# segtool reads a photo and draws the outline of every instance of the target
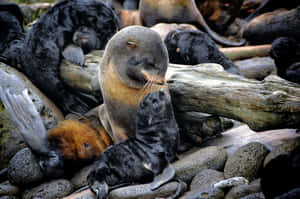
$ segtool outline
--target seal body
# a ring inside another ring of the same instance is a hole
[[[167,167],[170,161],[174,161],[176,157],[176,152],[178,137],[178,130],[173,111],[169,95],[160,90],[156,92],[148,94],[142,101],[139,107],[137,114],[136,136],[128,139],[110,147],[104,151],[97,161],[93,164],[93,168],[87,178],[90,188],[97,194],[98,198],[105,198],[109,190],[118,185],[127,184],[145,183],[150,182]]]
[[[147,28],[139,26],[132,26],[123,29],[113,36],[106,46],[99,72],[99,77],[104,103],[100,108],[99,112],[101,121],[107,130],[112,136],[115,142],[119,142],[135,135],[136,125],[136,115],[139,103],[146,94],[156,91],[163,87],[167,90],[165,83],[165,75],[168,64],[168,53],[159,35],[155,32]]]

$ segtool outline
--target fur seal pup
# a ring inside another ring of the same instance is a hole
[[[98,37],[96,49],[103,49],[108,41],[118,28],[118,19],[112,9],[99,0],[62,0],[57,3],[35,23],[28,34],[16,45],[12,45],[1,55],[10,60],[17,60],[16,64],[12,61],[10,65],[14,66],[22,72],[43,92],[59,107],[64,114],[71,112],[80,115],[90,110],[101,103],[100,99],[88,95],[84,93],[77,92],[70,89],[63,83],[60,77],[58,68],[62,58],[62,53],[65,48],[73,43],[73,38],[76,37],[76,32],[84,32],[79,28],[85,27],[94,31],[92,34]]]
[[[241,41],[237,42],[230,41],[223,38],[218,35],[208,26],[203,17],[197,8],[196,3],[195,5],[195,0],[171,0],[173,1],[165,0],[141,0],[139,6],[140,15],[142,24],[149,27],[161,22],[170,23],[187,23],[191,24],[196,25],[200,28],[205,30],[214,40],[223,45],[228,46],[240,46],[246,43],[243,39]]]
[[[136,125],[136,116],[139,104],[143,97],[148,93],[156,91],[163,87],[167,90],[165,83],[165,75],[168,65],[168,52],[163,42],[158,34],[154,31],[142,26],[131,26],[123,29],[113,36],[106,46],[100,67],[99,74],[100,85],[104,103],[100,108],[99,113],[102,124],[111,135],[116,143],[135,135]]]
[[[136,116],[136,136],[128,139],[112,146],[105,150],[101,155],[98,160],[94,162],[92,169],[87,178],[90,189],[97,195],[97,199],[105,199],[109,191],[117,187],[133,184],[154,182],[151,185],[152,189],[156,189],[163,184],[173,179],[175,175],[175,170],[168,164],[176,159],[176,152],[178,137],[178,130],[173,111],[170,96],[163,91],[160,90],[149,94],[141,102]],[[184,187],[181,181],[176,192],[172,198],[176,198],[180,194]]]
[[[44,175],[49,178],[54,178],[72,175],[81,168],[95,160],[112,142],[109,136],[102,126],[99,123],[93,124],[98,121],[94,119],[98,116],[96,111],[96,117],[92,114],[88,116],[88,119],[72,120],[65,120],[61,122],[47,133],[42,120],[33,103],[29,97],[27,89],[21,95],[13,95],[0,87],[0,98],[6,109],[11,119],[16,125],[25,142],[36,156]]]
[[[197,30],[187,30],[177,29],[169,32],[164,41],[168,50],[169,58],[171,63],[181,64],[188,65],[194,65],[204,63],[217,63],[223,66],[225,70],[229,72],[234,74],[241,75],[241,73],[237,67],[232,63],[232,61],[221,52],[219,50],[217,46],[213,40],[205,33],[201,31]]]

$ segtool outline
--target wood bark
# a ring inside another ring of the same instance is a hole
[[[208,113],[230,118],[246,123],[252,130],[261,131],[270,129],[289,128],[300,128],[300,85],[286,81],[274,75],[268,76],[265,80],[261,81],[250,80],[242,77],[225,72],[220,65],[214,64],[204,64],[193,66],[184,66],[171,64],[167,75],[169,87],[172,97],[173,105],[176,112],[188,112],[192,111]]]

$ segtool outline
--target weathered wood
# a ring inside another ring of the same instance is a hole
[[[220,48],[219,50],[225,54],[226,56],[232,60],[237,60],[254,57],[259,57],[268,56],[268,53],[271,46],[270,44],[265,44],[267,45],[246,46],[240,47],[236,47]]]
[[[193,66],[189,66],[175,65],[171,64],[168,71],[167,77],[174,107],[176,112],[187,112],[192,111],[203,112],[231,118],[241,121],[249,125],[252,130],[259,131],[270,129],[289,128],[300,128],[300,85],[286,81],[276,76],[269,76],[263,81],[258,81],[246,79],[236,75],[230,74],[224,71],[220,65],[214,64],[205,64]]]

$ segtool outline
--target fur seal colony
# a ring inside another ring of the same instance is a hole
[[[140,101],[147,94],[158,90],[163,87],[167,90],[165,82],[165,75],[168,65],[168,55],[166,47],[158,34],[154,31],[141,26],[131,26],[123,29],[113,36],[106,46],[99,72],[100,85],[103,96],[104,104],[100,106],[99,117],[103,125],[113,138],[115,143],[126,139],[135,135],[136,123],[136,115]]]
[[[176,159],[176,151],[178,139],[178,130],[173,111],[170,96],[162,90],[149,94],[143,99],[139,106],[136,119],[136,136],[128,139],[112,146],[105,150],[101,155],[98,160],[94,162],[93,167],[87,178],[90,189],[97,195],[97,199],[104,199],[112,189],[122,186],[140,183],[148,183],[152,181],[151,188],[154,190],[175,177],[175,173],[174,168],[168,164]],[[169,198],[175,198],[179,196],[183,190],[184,184],[178,179],[179,184],[176,193]]]
[[[223,45],[228,46],[240,46],[245,44],[245,40],[241,40],[237,42],[230,41],[223,38],[218,35],[208,26],[203,17],[199,11],[194,0],[171,0],[173,1],[165,0],[141,0],[139,6],[140,16],[142,24],[148,27],[162,22],[169,23],[186,23],[196,25],[201,29],[204,29],[214,40]]]
[[[59,72],[58,68],[62,57],[63,52],[69,45],[74,43],[73,40],[85,51],[85,46],[88,46],[87,52],[90,48],[103,49],[107,42],[118,29],[118,20],[112,9],[99,0],[62,0],[57,3],[35,23],[27,35],[16,40],[0,55],[8,61],[6,63],[18,69],[22,72],[43,92],[66,114],[70,112],[78,114],[83,114],[101,103],[101,100],[83,93],[73,91],[66,86],[59,77]],[[86,39],[84,35],[90,35],[97,37]],[[92,41],[93,46],[84,44],[92,43],[88,41]],[[13,30],[10,32],[15,32],[14,27],[9,27]],[[76,51],[75,57],[81,53]],[[67,53],[63,53],[68,57],[72,57]]]

